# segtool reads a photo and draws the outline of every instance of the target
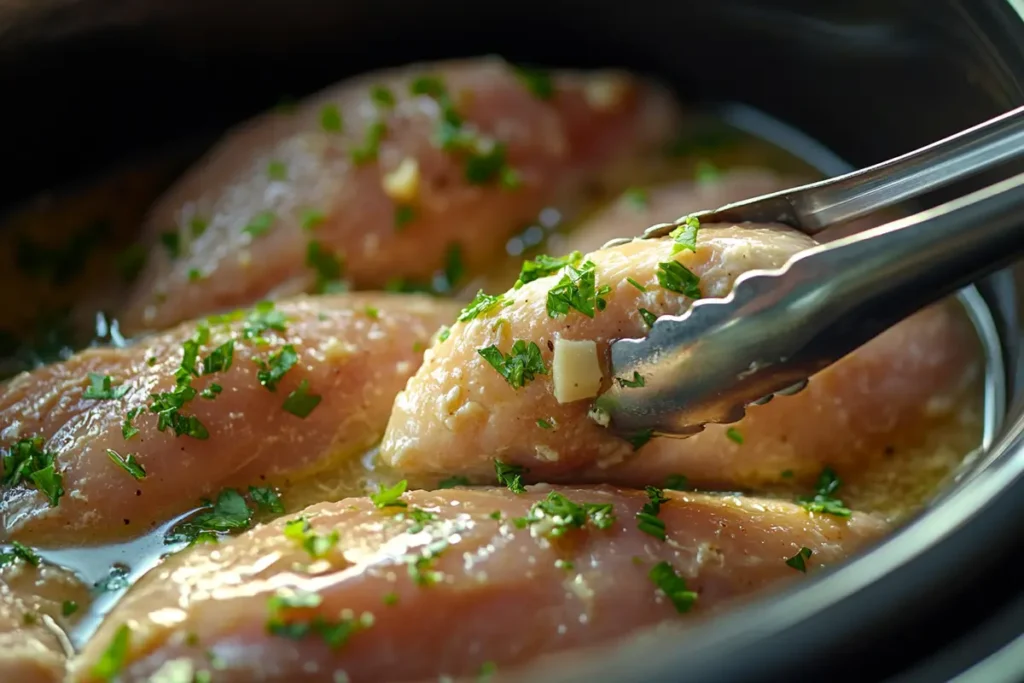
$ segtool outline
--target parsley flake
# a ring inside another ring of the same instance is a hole
[[[629,188],[623,194],[621,200],[636,211],[642,211],[648,208],[649,204],[649,196],[646,190],[639,188]]]
[[[578,264],[583,255],[578,251],[574,251],[564,257],[553,257],[541,254],[533,260],[523,261],[518,279],[515,285],[516,290],[525,284],[540,278],[556,273],[566,266]]]
[[[741,446],[744,442],[744,438],[742,434],[737,428],[730,427],[726,430],[725,434],[728,439]]]
[[[394,107],[396,102],[395,97],[391,90],[383,86],[377,85],[370,88],[370,98],[377,106],[390,109]]]
[[[506,302],[504,294],[493,296],[485,294],[483,290],[479,290],[477,294],[471,302],[462,310],[457,318],[458,322],[467,322],[491,311],[497,307],[511,305],[511,302]]]
[[[652,327],[656,321],[658,317],[654,314],[648,310],[644,308],[638,308],[638,311],[645,324],[649,327]]]
[[[520,494],[526,491],[522,478],[529,470],[519,465],[507,464],[498,459],[494,459],[495,468],[498,484],[505,486],[514,493]]]
[[[273,488],[249,486],[249,498],[256,504],[258,509],[266,512],[279,514],[285,511],[284,506],[278,494]]]
[[[506,356],[494,345],[476,350],[478,354],[492,366],[506,381],[514,389],[521,388],[530,381],[534,380],[537,375],[547,375],[548,371],[545,365],[539,348],[535,342],[527,342],[521,339],[514,341],[510,353]]]
[[[283,377],[298,361],[298,354],[293,345],[287,344],[275,353],[271,354],[267,361],[258,358],[254,360],[258,367],[257,378],[260,384],[272,392],[276,390],[278,383]]]
[[[694,216],[688,216],[683,219],[681,224],[670,232],[669,235],[674,241],[672,254],[675,254],[685,250],[696,252],[696,245],[698,233],[700,229],[700,222],[698,218]]]
[[[639,432],[622,437],[633,446],[634,451],[639,449],[653,438],[653,429],[646,429]]]
[[[113,681],[118,677],[124,666],[128,653],[131,630],[127,624],[122,624],[116,631],[109,644],[90,671],[91,675],[104,681]]]
[[[276,218],[275,214],[270,211],[264,211],[254,216],[243,229],[243,232],[254,237],[260,236],[269,232]]]
[[[221,491],[216,500],[207,510],[175,526],[164,541],[169,544],[182,542],[193,543],[199,540],[206,534],[216,535],[245,529],[250,526],[253,514],[242,495],[237,490],[228,488]]]
[[[17,541],[11,541],[10,550],[0,552],[0,567],[5,566],[19,560],[23,561],[34,567],[40,566],[42,559],[33,549]]]
[[[681,491],[685,491],[689,489],[688,477],[680,474],[672,474],[667,477],[664,484],[665,489]]]
[[[65,492],[63,488],[63,477],[56,469],[56,453],[43,449],[44,439],[40,435],[19,440],[10,446],[2,456],[3,476],[0,482],[5,489],[20,484],[36,489],[47,498],[51,506],[56,506]]]
[[[588,260],[578,267],[574,265],[566,265],[561,279],[547,294],[546,306],[549,317],[554,318],[560,315],[567,315],[572,308],[589,317],[593,318],[596,311],[605,309],[606,303],[602,296],[609,293],[611,288],[607,286],[597,287],[596,264]]]
[[[133,421],[142,408],[136,407],[127,411],[122,423],[122,433],[123,439],[128,440],[138,434],[141,431],[133,425]]]
[[[370,123],[366,130],[363,145],[350,149],[350,156],[353,162],[357,165],[361,165],[376,160],[378,153],[380,144],[387,131],[386,123],[378,120]]]
[[[545,499],[534,504],[525,517],[514,519],[513,523],[521,529],[532,525],[540,534],[550,538],[559,538],[574,529],[582,529],[589,522],[598,529],[606,530],[614,524],[615,518],[612,504],[587,503],[577,504],[561,494],[551,491]]]
[[[662,504],[668,500],[661,489],[649,485],[645,489],[649,499],[636,515],[639,530],[661,540],[666,540],[666,529],[665,522],[658,517]]]
[[[322,559],[328,556],[340,541],[340,533],[335,529],[325,535],[315,533],[306,519],[301,517],[284,524],[284,536],[294,541],[307,552],[312,559]]]
[[[806,547],[801,547],[799,551],[793,556],[787,559],[785,564],[798,571],[806,573],[807,569],[806,565],[806,561],[812,556],[812,550]]]
[[[379,486],[378,491],[370,496],[371,500],[377,508],[394,507],[407,507],[407,504],[401,500],[401,496],[407,491],[407,480],[401,480],[391,487]]]
[[[554,95],[555,89],[553,81],[549,71],[543,69],[519,66],[514,68],[516,75],[530,93],[539,99],[546,101],[551,99]]]
[[[641,292],[646,292],[647,288],[631,277],[627,277],[626,280],[627,282]]]
[[[83,392],[83,399],[102,400],[115,400],[124,397],[130,389],[128,385],[113,386],[113,381],[111,376],[107,375],[101,375],[97,373],[89,372],[88,377],[90,384]]]
[[[137,480],[144,480],[146,476],[145,468],[138,461],[135,454],[128,453],[123,456],[111,449],[106,449],[106,453],[111,460]]]
[[[639,388],[645,386],[645,379],[636,371],[634,371],[632,379],[614,378],[621,388]]]
[[[400,231],[415,219],[415,210],[412,206],[406,205],[399,205],[395,207],[394,218],[394,223],[396,231]]]
[[[696,592],[688,590],[685,579],[679,576],[671,565],[667,562],[661,562],[653,566],[649,573],[649,578],[671,601],[679,613],[686,613],[692,609],[698,597]]]
[[[268,177],[272,180],[283,181],[287,179],[287,167],[284,162],[277,160],[272,160],[268,162],[267,171]]]
[[[300,215],[300,225],[302,229],[307,232],[313,231],[316,227],[324,222],[326,218],[325,214],[321,211],[314,209],[304,209]]]
[[[319,404],[323,398],[319,395],[310,393],[308,380],[302,379],[296,389],[295,388],[286,398],[283,405],[284,410],[300,418],[305,419]]]
[[[448,489],[460,486],[469,486],[470,482],[468,478],[458,475],[457,475],[446,478],[438,483],[438,489]]]
[[[306,265],[314,269],[316,275],[315,292],[324,293],[335,290],[340,283],[343,267],[341,260],[331,252],[323,247],[318,241],[312,240],[307,244]]]
[[[841,481],[832,468],[826,466],[820,475],[815,487],[816,491],[813,496],[801,496],[796,501],[809,512],[828,514],[840,517],[850,517],[852,513],[850,509],[844,506],[843,501],[833,496],[839,489]]]
[[[333,104],[328,104],[322,107],[320,114],[320,123],[323,130],[329,132],[341,133],[343,129],[343,121],[341,113],[338,107]]]
[[[702,296],[699,286],[699,277],[677,261],[659,262],[657,277],[662,287],[671,291],[682,294],[692,299],[698,299]]]

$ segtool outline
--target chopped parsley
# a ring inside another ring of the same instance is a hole
[[[333,104],[327,104],[322,107],[320,114],[320,123],[323,131],[340,133],[343,129],[343,121],[341,113],[338,107]]]
[[[698,233],[700,229],[700,223],[698,218],[694,216],[686,216],[680,225],[671,231],[669,235],[674,241],[672,254],[687,250],[696,253],[696,245]]]
[[[298,361],[298,355],[293,345],[287,344],[277,352],[270,355],[267,361],[258,358],[254,360],[258,367],[257,378],[260,384],[271,391],[276,391],[277,384],[290,369],[295,366]]]
[[[113,380],[111,376],[107,375],[101,375],[97,373],[89,372],[88,377],[90,384],[83,392],[83,399],[106,400],[113,400],[122,398],[130,389],[128,385],[113,386]]]
[[[305,621],[289,620],[284,619],[284,611],[295,609],[311,609],[321,606],[322,600],[318,594],[301,591],[279,590],[267,600],[268,618],[266,625],[267,631],[274,635],[295,639],[300,639],[312,634],[320,637],[331,649],[335,650],[346,644],[351,636],[360,631],[373,626],[373,615],[367,612],[357,617],[340,616],[336,621],[328,620],[319,614]]]
[[[844,506],[843,501],[833,496],[839,489],[841,481],[832,468],[826,466],[820,475],[815,488],[816,493],[812,496],[801,496],[796,501],[809,512],[828,514],[840,517],[849,517],[852,513],[850,509]]]
[[[179,257],[181,252],[181,240],[178,231],[167,231],[162,233],[158,236],[160,241],[167,251],[170,258],[175,259]]]
[[[272,160],[268,163],[267,170],[268,177],[272,180],[277,180],[282,181],[287,179],[287,167],[284,162],[277,160]]]
[[[306,265],[312,268],[316,273],[315,292],[320,293],[326,293],[338,290],[343,269],[341,260],[315,240],[311,240],[307,245],[306,260]]]
[[[591,318],[595,316],[595,311],[604,309],[606,304],[602,297],[612,290],[608,285],[597,287],[596,272],[596,265],[588,260],[578,267],[574,265],[566,265],[561,279],[547,294],[547,310],[549,317],[554,318],[560,315],[567,315],[572,308]]]
[[[442,328],[438,331],[437,336],[437,342],[441,343],[445,341],[450,337],[451,331],[450,327],[446,326],[442,326]]]
[[[43,449],[44,439],[40,435],[19,440],[10,446],[2,457],[3,469],[3,477],[0,483],[6,488],[21,484],[37,490],[47,498],[51,506],[56,506],[65,492],[63,488],[63,477],[56,469],[56,453]]]
[[[554,426],[551,421],[543,419],[537,419],[536,424],[541,428],[547,430],[551,430]]]
[[[582,259],[582,255],[578,250],[562,257],[553,257],[541,254],[533,260],[524,261],[522,265],[518,280],[515,284],[515,288],[520,288],[525,284],[540,278],[556,273],[566,266],[575,265]]]
[[[399,597],[397,593],[392,591],[386,594],[383,599],[384,604],[388,606],[393,606],[397,604],[399,600]]]
[[[470,184],[479,185],[487,184],[502,176],[503,172],[507,168],[506,161],[506,148],[504,144],[497,142],[485,142],[477,145],[475,150],[468,156],[465,166],[465,178]]]
[[[543,69],[519,66],[515,66],[515,73],[516,75],[530,93],[539,99],[544,101],[549,100],[554,96],[555,88],[550,72]]]
[[[73,600],[64,600],[62,604],[61,612],[63,617],[68,617],[72,615],[78,611],[79,607],[78,603]]]
[[[667,562],[661,562],[652,567],[649,573],[649,578],[671,601],[679,613],[686,613],[692,609],[698,597],[696,592],[688,590],[685,579],[679,576],[671,565]]]
[[[311,559],[322,559],[328,556],[340,541],[340,533],[335,529],[325,535],[315,533],[306,519],[301,517],[287,522],[284,527],[284,536],[294,541],[310,555]]]
[[[377,85],[370,88],[370,97],[376,106],[390,109],[394,107],[396,103],[395,97],[391,90],[383,86]]]
[[[207,375],[225,371],[232,366],[235,339],[231,339],[216,348],[202,360],[203,375]]]
[[[648,327],[652,327],[656,321],[658,317],[654,314],[648,310],[644,308],[638,308],[638,312],[645,323]]]
[[[423,531],[427,523],[433,522],[438,519],[437,515],[421,508],[413,507],[409,507],[406,512],[400,513],[395,517],[400,519],[408,518],[412,523],[408,529],[408,533],[419,533]]]
[[[559,538],[574,529],[581,529],[589,522],[598,529],[606,530],[613,525],[615,518],[612,504],[585,503],[577,504],[561,494],[551,491],[545,499],[534,504],[525,517],[514,519],[513,523],[520,528],[535,526],[541,534],[550,538]]]
[[[243,338],[247,340],[254,340],[258,343],[266,341],[262,339],[263,333],[268,331],[285,332],[286,328],[287,318],[283,312],[275,309],[274,303],[270,301],[263,301],[256,304],[247,315],[243,328]]]
[[[323,212],[315,209],[304,209],[300,215],[300,225],[303,230],[309,232],[313,231],[317,226],[324,222],[326,218]]]
[[[653,436],[653,429],[645,429],[630,435],[622,437],[633,446],[634,451],[639,449],[644,445],[650,441]]]
[[[126,282],[131,282],[135,280],[145,265],[148,255],[145,247],[141,244],[134,244],[119,252],[115,257],[115,266],[121,278]]]
[[[379,320],[380,316],[380,312],[378,308],[374,306],[369,305],[364,308],[364,312],[369,319],[374,320]]]
[[[196,282],[202,279],[202,274],[200,270],[196,268],[189,268],[187,275],[189,282]]]
[[[635,210],[642,211],[648,208],[649,204],[649,197],[648,192],[640,188],[631,188],[624,191],[621,200]]]
[[[138,461],[135,454],[128,453],[123,456],[111,449],[106,449],[106,453],[111,460],[137,480],[144,480],[146,476],[145,468]]]
[[[468,478],[462,476],[456,475],[455,476],[449,477],[439,482],[437,487],[440,489],[448,489],[460,486],[469,486],[470,482]]]
[[[698,184],[704,184],[716,181],[721,177],[722,173],[720,169],[716,167],[713,163],[705,159],[699,159],[695,166],[694,173],[695,179]]]
[[[645,386],[645,381],[642,375],[641,375],[636,371],[634,371],[632,379],[615,378],[620,387],[627,388],[639,388]]]
[[[518,465],[507,464],[498,459],[494,459],[495,468],[498,484],[505,486],[514,493],[520,494],[525,492],[526,490],[523,484],[523,476],[529,471],[522,466]]]
[[[395,229],[400,231],[415,219],[415,211],[413,207],[408,205],[398,205],[395,207],[394,220]]]
[[[726,430],[725,434],[728,439],[741,446],[744,442],[744,438],[741,432],[735,428],[731,427]]]
[[[300,418],[305,419],[319,404],[323,398],[319,395],[310,393],[308,380],[302,379],[296,389],[295,388],[286,398],[283,405],[284,410]]]
[[[127,411],[122,423],[122,435],[125,440],[129,440],[141,431],[133,425],[133,421],[142,408],[136,407]]]
[[[445,257],[445,264],[443,273],[444,279],[443,290],[450,291],[462,280],[465,274],[465,267],[463,261],[461,244],[456,243],[452,243],[447,246]]]
[[[475,319],[481,315],[489,312],[499,306],[511,305],[511,302],[506,302],[504,294],[493,296],[485,294],[483,290],[479,290],[477,294],[471,302],[462,310],[456,320],[463,323]]]
[[[264,211],[254,216],[243,229],[243,232],[254,237],[260,236],[269,232],[276,218],[275,214],[270,211]]]
[[[350,150],[350,156],[353,162],[357,165],[361,165],[376,160],[378,154],[380,143],[387,131],[386,123],[378,120],[370,123],[365,132],[365,138],[363,144]]]
[[[401,496],[407,491],[407,480],[401,480],[391,487],[387,487],[380,485],[377,492],[369,496],[371,500],[377,508],[394,507],[407,507],[407,504],[401,500]]]
[[[780,477],[786,479],[790,479],[794,477],[794,471],[790,469],[786,469],[780,473]]]
[[[122,624],[116,631],[107,647],[90,671],[91,675],[104,681],[114,681],[122,671],[128,654],[131,630],[127,624]]]
[[[410,578],[419,586],[429,586],[440,582],[445,578],[442,573],[433,569],[434,560],[449,546],[446,540],[438,540],[428,545],[421,553],[410,555],[405,557]]]
[[[200,539],[204,534],[216,535],[245,529],[250,526],[253,514],[252,510],[246,503],[245,499],[237,490],[228,488],[221,491],[216,500],[207,510],[190,519],[176,525],[168,535],[165,542],[169,544],[182,542],[193,543]]]
[[[792,557],[786,560],[785,564],[798,571],[805,573],[807,572],[806,562],[811,556],[813,553],[808,547],[801,547],[799,551]]]
[[[17,541],[12,541],[9,550],[5,551],[0,551],[0,568],[19,560],[23,561],[35,567],[40,566],[42,559],[34,550]]]
[[[631,277],[627,277],[626,280],[627,282],[641,292],[646,292],[647,288]]]
[[[661,489],[649,485],[645,489],[649,499],[636,515],[639,530],[661,540],[666,540],[666,526],[664,521],[658,518],[662,503],[668,500]]]
[[[679,474],[672,474],[667,477],[664,484],[665,489],[681,491],[685,491],[689,490],[689,484],[688,479],[686,476]]]
[[[671,291],[682,294],[692,299],[698,299],[702,296],[699,286],[699,277],[677,261],[659,262],[657,277],[662,287]]]
[[[249,486],[249,496],[253,503],[255,503],[260,511],[279,514],[285,511],[284,505],[276,491],[270,487],[263,487]]]
[[[432,75],[423,75],[413,79],[410,84],[409,90],[412,95],[425,95],[435,99],[440,98],[446,95],[447,91],[443,81],[440,77]]]
[[[478,683],[487,683],[497,671],[497,665],[495,662],[488,660],[481,664],[477,680]]]
[[[530,381],[534,380],[537,375],[547,375],[548,371],[545,365],[539,348],[535,342],[527,342],[521,339],[514,341],[510,353],[506,356],[494,345],[476,350],[478,354],[486,360],[506,381],[514,389],[521,388]]]

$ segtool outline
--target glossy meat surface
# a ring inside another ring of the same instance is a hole
[[[307,291],[314,286],[314,270],[306,263],[308,243],[314,240],[343,262],[344,275],[356,288],[379,289],[395,277],[426,281],[443,266],[450,246],[458,243],[466,271],[477,272],[499,253],[506,239],[551,204],[570,212],[596,190],[622,188],[643,170],[633,162],[662,145],[675,130],[679,114],[668,95],[655,86],[618,72],[555,72],[549,82],[521,77],[509,64],[497,59],[419,65],[362,76],[317,93],[290,112],[273,111],[247,122],[231,133],[156,204],[145,230],[152,247],[146,266],[119,316],[125,330],[159,329],[198,315],[253,302],[267,296]],[[445,135],[450,147],[489,139],[505,146],[504,158],[438,147]],[[461,119],[459,131],[443,125],[452,111]],[[176,257],[161,243],[169,231]]]
[[[493,665],[498,668],[573,647],[616,639],[643,627],[682,618],[648,575],[656,564],[666,561],[697,595],[687,618],[712,613],[730,600],[803,575],[785,562],[803,548],[809,548],[808,571],[838,562],[881,535],[887,525],[859,513],[848,519],[813,515],[789,503],[668,491],[657,516],[665,523],[667,541],[640,532],[635,515],[648,500],[646,493],[597,487],[551,489],[541,485],[519,495],[504,489],[419,491],[401,497],[407,507],[376,508],[367,498],[316,505],[303,512],[313,534],[324,537],[338,530],[338,544],[314,561],[297,540],[286,537],[284,518],[216,546],[200,546],[171,558],[142,579],[112,612],[74,666],[73,682],[96,681],[90,671],[124,624],[131,624],[128,651],[119,681],[142,681],[155,672],[184,667],[215,671],[215,681],[406,681],[475,674]],[[604,529],[592,521],[549,539],[558,523],[515,524],[552,491],[577,504],[609,505],[614,520]],[[324,625],[349,616],[363,624],[332,649]],[[274,611],[274,596],[299,592],[317,604]],[[293,628],[292,637],[268,633],[268,621]],[[293,631],[313,622],[322,624],[307,634]],[[433,559],[416,563],[430,547]]]
[[[609,285],[605,307],[590,318],[575,310],[552,319],[546,309],[547,294],[558,282],[559,274],[538,279],[506,294],[507,304],[453,327],[449,338],[427,352],[424,364],[397,399],[380,452],[385,462],[419,481],[459,474],[479,483],[493,481],[493,458],[529,468],[528,481],[595,481],[630,485],[661,484],[669,475],[682,474],[698,487],[744,490],[774,483],[812,483],[825,465],[846,469],[885,456],[894,439],[920,440],[934,421],[950,417],[982,366],[971,326],[958,308],[942,304],[915,315],[812,379],[809,388],[794,397],[778,397],[766,406],[752,407],[730,439],[725,426],[709,426],[705,432],[684,440],[654,439],[637,449],[587,416],[593,400],[558,403],[553,392],[553,349],[558,340],[595,340],[603,388],[613,380],[608,376],[607,347],[613,339],[645,335],[647,327],[638,309],[643,308],[655,315],[682,313],[692,300],[662,287],[656,276],[660,263],[675,259],[697,275],[703,297],[723,297],[741,271],[780,266],[793,254],[814,244],[809,238],[781,227],[710,225],[700,229],[696,253],[685,250],[674,255],[670,239],[639,241],[593,253],[598,286]],[[478,351],[493,344],[508,355],[515,339],[536,343],[548,374],[540,374],[520,388],[513,388]],[[628,276],[647,289],[643,293],[627,281]]]
[[[70,574],[53,566],[43,565],[35,567],[19,558],[0,567],[0,681],[15,683],[56,683],[64,680],[67,652],[71,649],[64,632],[79,611],[88,607],[88,591]]]
[[[3,490],[3,534],[39,544],[53,541],[81,543],[117,535],[137,535],[170,516],[193,508],[202,497],[214,497],[224,486],[275,485],[337,467],[374,445],[382,434],[394,396],[416,369],[432,334],[455,314],[455,304],[417,295],[345,294],[320,297],[300,297],[271,308],[259,307],[230,317],[227,321],[204,323],[209,338],[199,349],[191,387],[199,392],[221,386],[220,394],[195,396],[177,411],[180,416],[197,418],[208,436],[175,433],[172,427],[160,432],[153,394],[174,394],[186,344],[197,335],[201,325],[190,322],[122,349],[91,349],[70,359],[14,378],[0,394],[0,443],[8,449],[19,440],[44,437],[42,450],[55,453],[65,492],[54,508],[41,492],[19,485]],[[124,396],[105,400],[83,397],[90,388],[90,373],[111,376],[110,390]],[[203,361],[234,339],[229,368],[204,374]],[[291,394],[322,397],[305,416],[285,408]],[[138,481],[111,459],[109,448],[125,459],[130,452],[146,472]],[[260,382],[261,361],[270,372],[282,371],[273,391]],[[140,433],[125,439],[125,417],[138,408],[132,424]],[[273,358],[289,349],[295,352],[291,368]]]

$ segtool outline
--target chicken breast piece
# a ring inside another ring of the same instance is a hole
[[[301,103],[294,112],[270,112],[242,125],[228,135],[157,203],[145,227],[152,248],[147,265],[119,316],[123,330],[158,329],[207,312],[251,303],[265,296],[307,291],[316,286],[317,270],[307,255],[312,241],[343,262],[343,275],[357,288],[381,288],[394,277],[425,281],[444,266],[446,254],[457,243],[465,270],[478,271],[500,252],[507,238],[551,204],[571,213],[592,192],[621,190],[642,168],[633,162],[661,146],[675,131],[680,115],[666,91],[620,72],[522,73],[497,58],[418,65],[370,74],[333,86]]]
[[[139,681],[170,668],[215,669],[216,681],[404,681],[474,674],[487,667],[522,663],[542,654],[609,640],[664,621],[714,612],[732,599],[801,575],[787,560],[803,551],[808,569],[834,564],[883,534],[888,525],[859,513],[847,518],[814,515],[788,502],[654,491],[665,540],[640,531],[636,515],[650,500],[647,493],[601,487],[557,488],[539,486],[517,495],[506,489],[418,491],[377,501],[401,504],[379,509],[367,498],[315,505],[303,511],[304,524],[281,519],[216,546],[199,546],[171,558],[144,577],[113,610],[76,663],[72,681],[96,681],[95,664],[119,636],[127,641],[118,681]]]
[[[282,484],[333,469],[374,445],[382,435],[394,396],[416,370],[432,334],[455,314],[455,304],[417,295],[351,294],[297,298],[279,305],[263,304],[249,311],[180,326],[122,349],[88,349],[67,361],[22,374],[6,385],[0,398],[0,441],[9,455],[20,454],[21,472],[6,473],[2,503],[3,535],[43,543],[83,543],[102,536],[135,535],[229,486]],[[54,502],[54,470],[62,476],[63,495]],[[43,467],[52,458],[54,469]]]
[[[659,184],[648,188],[638,188],[625,193],[615,202],[586,221],[575,230],[565,235],[554,235],[548,243],[548,253],[567,254],[577,250],[585,254],[598,249],[613,239],[635,237],[641,235],[646,228],[655,224],[674,221],[679,217],[698,211],[718,208],[727,204],[801,185],[809,180],[796,176],[782,175],[768,169],[750,168],[729,169],[710,178]]]
[[[933,420],[949,417],[982,364],[970,325],[956,309],[942,305],[920,312],[812,379],[805,392],[750,408],[746,418],[730,428],[710,425],[705,432],[684,440],[655,439],[642,446],[612,435],[591,410],[594,396],[610,384],[608,346],[613,339],[644,336],[653,316],[685,312],[694,296],[723,297],[739,274],[750,269],[780,267],[791,255],[814,244],[810,238],[781,226],[709,225],[700,229],[696,250],[674,253],[672,239],[637,241],[592,253],[594,287],[589,296],[593,318],[565,304],[568,314],[548,315],[549,298],[564,299],[567,290],[583,300],[582,288],[560,284],[561,272],[537,279],[503,295],[499,302],[477,315],[463,314],[447,338],[427,352],[424,364],[397,399],[380,451],[385,462],[417,480],[458,474],[480,483],[493,481],[493,459],[528,468],[527,480],[659,484],[669,475],[683,474],[697,487],[745,490],[773,482],[812,483],[825,464],[844,471],[884,455],[895,440],[921,437]],[[671,262],[684,266],[698,282],[687,282]]]
[[[0,680],[21,683],[57,683],[64,680],[67,656],[71,649],[65,632],[80,611],[88,607],[89,591],[69,572],[44,564],[36,566],[8,551],[0,551]],[[30,549],[25,551],[32,563],[39,560]]]

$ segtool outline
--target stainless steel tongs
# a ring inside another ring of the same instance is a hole
[[[597,401],[610,416],[612,429],[625,435],[647,430],[664,435],[688,435],[701,431],[706,423],[732,423],[743,417],[747,405],[766,402],[776,395],[801,391],[810,377],[921,308],[1008,264],[1024,252],[1024,173],[945,204],[797,254],[778,270],[749,271],[740,276],[726,299],[700,299],[682,316],[662,316],[644,339],[621,339],[611,345],[612,372],[618,377],[630,377],[635,370],[645,377],[644,387],[622,387],[615,383]],[[1024,110],[1023,106],[980,125],[903,156],[840,177],[694,214],[703,222],[777,222],[813,235],[834,224],[858,218],[1024,155]],[[643,239],[666,236],[679,222],[656,225],[644,232]]]

